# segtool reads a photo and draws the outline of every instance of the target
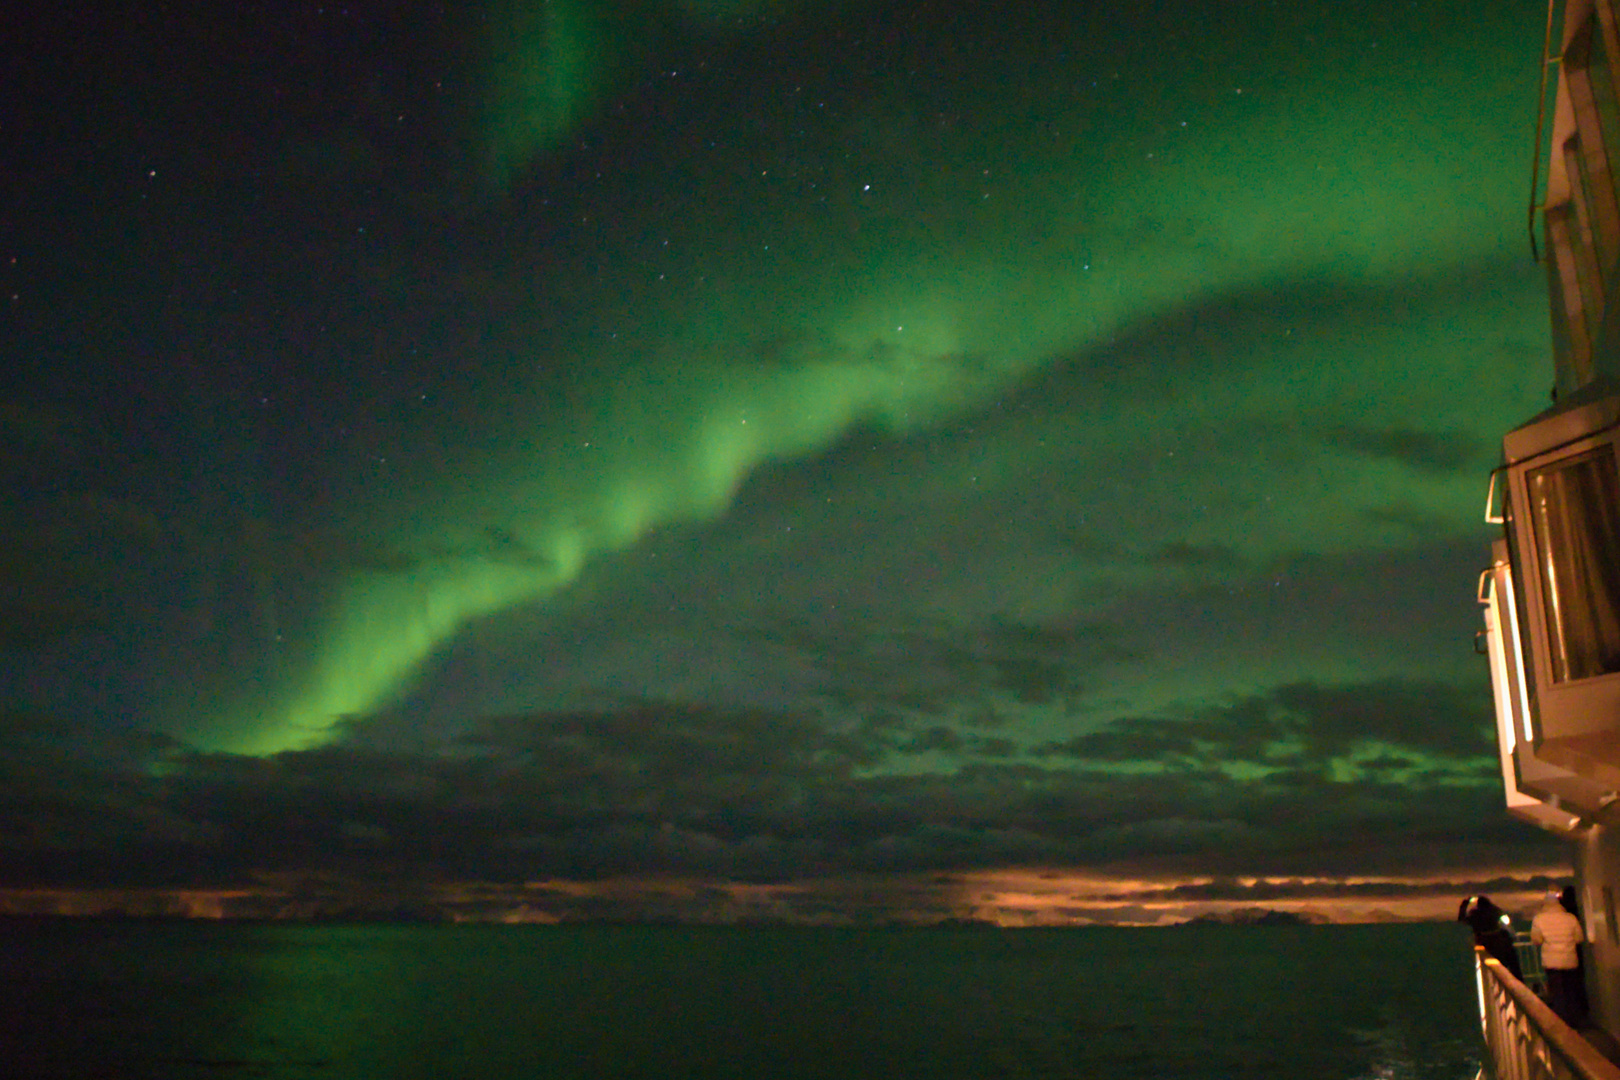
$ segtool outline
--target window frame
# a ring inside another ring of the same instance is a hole
[[[1561,405],[1515,430],[1503,441],[1507,480],[1506,527],[1513,573],[1514,599],[1521,617],[1521,656],[1531,697],[1531,728],[1537,756],[1620,791],[1620,670],[1554,682],[1544,577],[1533,516],[1523,510],[1530,505],[1527,475],[1608,445],[1620,485],[1620,392],[1612,391]]]

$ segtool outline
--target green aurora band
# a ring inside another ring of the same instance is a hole
[[[489,121],[485,133],[486,181],[503,191],[518,174],[592,116],[615,70],[624,60],[621,43],[627,39],[625,23],[634,17],[628,12],[614,20],[615,7],[572,0],[542,0],[538,4],[512,1],[492,10],[487,91]]]
[[[710,32],[727,29],[763,13],[779,14],[798,6],[797,0],[689,0],[672,8],[653,0],[616,0],[606,3],[583,0],[501,0],[488,12],[488,63],[485,78],[484,182],[492,190],[504,192],[524,171],[568,139],[580,126],[590,121],[619,80],[642,65],[657,46],[678,27]]]
[[[1256,101],[1235,93],[1196,116],[1140,119],[1141,134],[1170,130],[1152,163],[1125,137],[1102,147],[1031,145],[999,185],[978,231],[940,246],[828,247],[809,224],[761,220],[739,194],[724,204],[702,263],[744,281],[727,307],[635,297],[646,327],[633,373],[585,390],[569,417],[547,419],[548,406],[518,393],[497,433],[506,453],[457,462],[390,511],[397,549],[455,551],[455,540],[497,520],[516,554],[445,556],[392,572],[350,572],[329,583],[305,653],[225,705],[185,704],[172,728],[206,749],[261,755],[318,745],[341,731],[341,720],[395,704],[442,647],[476,620],[565,590],[593,559],[629,549],[658,527],[717,519],[759,466],[817,454],[861,424],[905,436],[965,414],[1059,358],[1103,347],[1118,334],[1221,296],[1287,290],[1302,282],[1400,283],[1518,253],[1524,139],[1501,125],[1534,98],[1517,85],[1453,88],[1518,58],[1477,44],[1413,67],[1399,79],[1324,74]],[[1275,418],[1351,404],[1372,394],[1403,396],[1438,429],[1472,430],[1481,417],[1521,412],[1523,397],[1495,387],[1472,399],[1433,389],[1468,385],[1480,367],[1459,347],[1453,371],[1413,377],[1396,334],[1368,327],[1367,352],[1383,364],[1352,373],[1325,365],[1278,379],[1273,368],[1223,371],[1188,392],[1194,414]],[[607,23],[576,4],[533,8],[530,57],[491,143],[501,181],[582,118],[611,82]],[[1356,508],[1382,500],[1451,508],[1475,501],[1473,485],[1371,469],[1334,478],[1344,513],[1300,515],[1272,542],[1300,550],[1345,550],[1368,542]],[[1114,447],[1189,410],[1156,394],[1111,401],[1083,436]],[[763,232],[818,254],[760,274],[748,254]],[[788,357],[771,365],[749,359],[752,343],[787,326],[797,337]],[[1218,473],[1185,480],[1239,486],[1249,481]],[[1229,519],[1211,526],[1241,537],[1252,523]],[[964,133],[963,158],[990,150]],[[1060,127],[1085,129],[1078,104]]]

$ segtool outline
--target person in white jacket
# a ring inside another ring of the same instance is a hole
[[[1549,1004],[1558,1016],[1573,1027],[1577,1027],[1586,1019],[1580,1015],[1579,1003],[1582,999],[1581,975],[1578,947],[1584,940],[1584,934],[1579,920],[1561,904],[1558,893],[1550,892],[1542,909],[1532,920],[1531,941],[1540,947],[1542,964],[1547,978]]]

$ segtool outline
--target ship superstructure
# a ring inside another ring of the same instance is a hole
[[[1592,1021],[1588,1042],[1620,1034],[1620,641],[1620,188],[1620,0],[1567,0],[1559,20],[1550,8],[1543,70],[1557,81],[1551,107],[1538,125],[1537,173],[1530,206],[1531,245],[1547,270],[1554,356],[1552,407],[1505,435],[1502,464],[1491,476],[1485,517],[1502,528],[1478,592],[1486,623],[1481,638],[1492,669],[1502,773],[1509,812],[1570,841],[1580,910],[1589,943],[1584,956]],[[1504,1022],[1534,1029],[1542,1018],[1532,998],[1519,1001],[1496,969],[1481,961],[1481,1007],[1501,1075],[1515,1072],[1500,1046]],[[1513,1016],[1492,1016],[1491,1000]]]

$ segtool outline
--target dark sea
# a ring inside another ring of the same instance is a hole
[[[715,928],[250,924],[66,920],[0,923],[0,1076],[23,1078],[273,1078],[283,1080],[395,1080],[399,1078],[816,1078],[820,1080],[1046,1078],[1474,1078],[1483,1060],[1467,933],[1443,924],[1015,930]]]

